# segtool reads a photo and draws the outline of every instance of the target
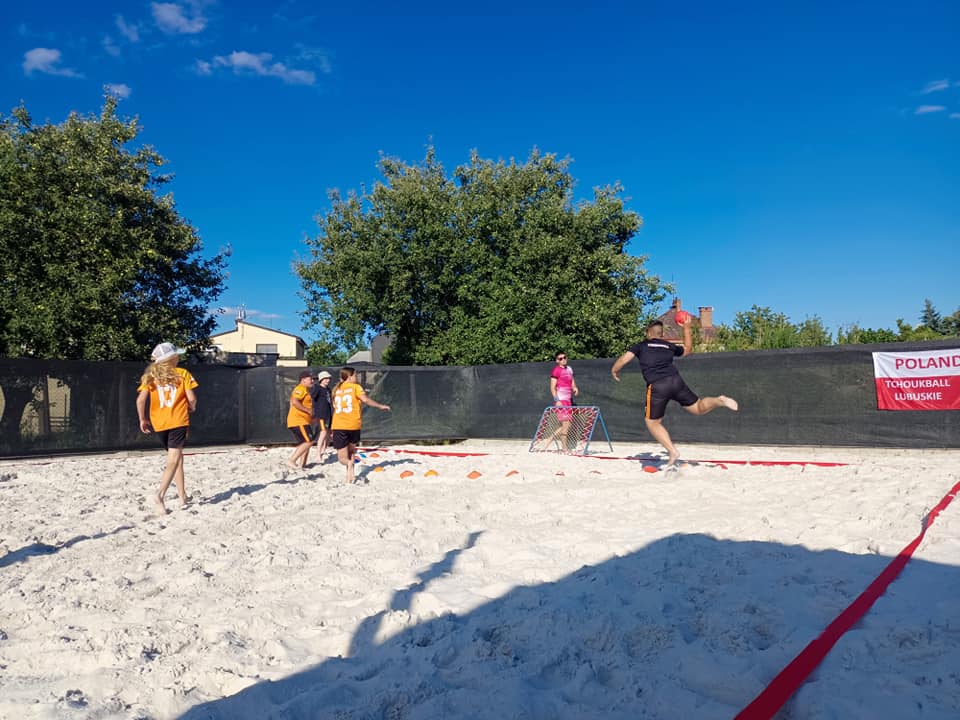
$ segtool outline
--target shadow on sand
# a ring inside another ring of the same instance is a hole
[[[379,643],[374,641],[385,617],[404,617],[433,580],[456,571],[456,559],[483,541],[477,532],[421,572],[416,582],[396,592],[388,607],[360,623],[348,657],[333,658],[277,681],[259,681],[236,695],[194,706],[180,720],[313,719],[556,718],[732,718],[890,563],[890,557],[812,550],[773,543],[721,540],[702,534],[675,535],[597,565],[586,566],[554,582],[519,587],[466,613],[410,618],[401,632]],[[778,718],[956,718],[960,709],[960,568],[913,560],[868,614],[840,642],[781,711]]]

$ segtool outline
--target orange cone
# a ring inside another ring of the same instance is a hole
[[[431,469],[432,470],[429,470],[424,473],[424,477],[435,477],[439,475],[440,474],[436,471]]]
[[[413,476],[414,474],[411,470],[406,470],[400,473],[400,478],[402,479]]]
[[[510,471],[506,474],[506,477],[509,477],[513,475],[519,474],[519,471],[515,469]]]
[[[658,468],[648,465],[643,467],[643,471],[649,473],[654,473],[658,472]]]
[[[375,472],[384,472],[385,468],[381,466],[377,466],[373,468],[374,473]]]
[[[479,472],[474,470],[470,472],[467,476],[470,479],[476,479],[482,476],[482,473]]]

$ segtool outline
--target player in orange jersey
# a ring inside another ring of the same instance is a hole
[[[343,367],[339,372],[340,381],[333,392],[333,417],[331,425],[332,432],[331,443],[333,448],[337,450],[339,462],[346,467],[346,483],[353,483],[355,479],[354,469],[356,448],[360,440],[362,421],[362,405],[366,405],[390,412],[390,406],[378,402],[369,397],[361,386],[356,383],[356,370],[351,367]]]
[[[183,465],[183,451],[188,437],[190,420],[189,415],[196,410],[197,400],[194,390],[199,384],[187,370],[177,367],[180,353],[172,343],[161,343],[155,347],[151,354],[153,362],[147,367],[141,379],[136,404],[141,432],[145,433],[156,432],[161,443],[167,451],[167,464],[161,476],[159,489],[154,498],[159,513],[164,516],[167,512],[164,502],[164,496],[171,482],[175,480],[181,508],[187,503]],[[149,400],[149,420],[146,414]]]
[[[292,391],[289,402],[289,407],[287,419],[287,426],[298,444],[287,462],[290,467],[297,468],[304,468],[315,437],[312,422],[312,415],[313,403],[310,391],[313,385],[313,374],[308,370],[303,370],[299,376],[299,382]]]

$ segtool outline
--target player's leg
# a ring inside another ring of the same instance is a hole
[[[645,422],[648,430],[655,440],[667,450],[668,454],[668,461],[666,467],[670,468],[674,466],[679,458],[679,453],[672,441],[669,433],[662,423],[662,419],[655,419],[645,418]]]
[[[722,395],[721,396],[700,398],[694,403],[690,405],[684,406],[687,411],[695,415],[702,415],[724,406],[734,412],[738,411],[738,404],[735,399]]]

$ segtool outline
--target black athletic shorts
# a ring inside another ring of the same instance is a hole
[[[184,449],[188,438],[189,426],[181,426],[174,428],[156,432],[156,434],[162,446],[166,449]]]
[[[356,445],[360,443],[361,430],[332,430],[331,443],[333,448],[338,450],[346,448],[350,444]]]
[[[645,419],[663,419],[668,401],[673,400],[685,407],[695,404],[699,398],[686,384],[680,375],[676,374],[654,382],[647,385]]]
[[[300,426],[289,428],[297,444],[300,444],[306,442],[312,442],[316,439],[315,428],[311,425],[304,425]]]

